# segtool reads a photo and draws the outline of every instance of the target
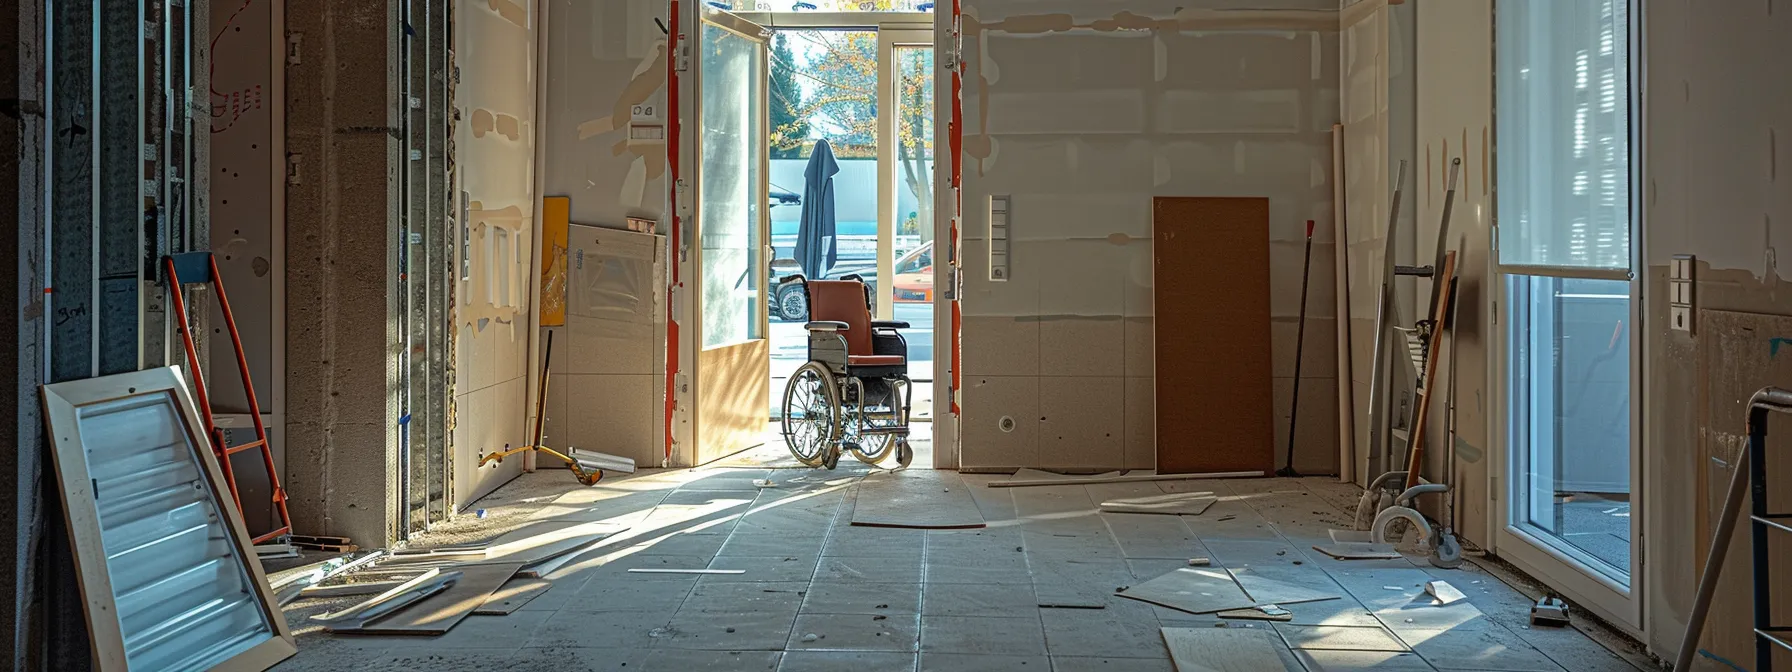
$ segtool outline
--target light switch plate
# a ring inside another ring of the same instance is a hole
[[[989,260],[989,281],[1007,281],[1010,277],[1011,252],[1010,235],[1012,219],[1011,196],[1005,195],[991,195],[990,203],[988,242]]]
[[[1675,255],[1671,261],[1669,284],[1669,315],[1670,327],[1674,330],[1689,332],[1694,331],[1694,298],[1695,282],[1694,271],[1697,259],[1692,255]]]

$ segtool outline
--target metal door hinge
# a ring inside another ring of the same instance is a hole
[[[687,219],[692,216],[692,205],[687,180],[681,178],[676,182],[675,187],[678,215]]]
[[[674,56],[674,60],[676,71],[681,72],[685,72],[689,70],[690,66],[690,47],[688,42],[688,38],[681,34],[678,38]]]

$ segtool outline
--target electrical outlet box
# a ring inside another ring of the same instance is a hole
[[[1671,262],[1669,282],[1669,315],[1670,327],[1674,330],[1689,332],[1694,331],[1694,296],[1695,280],[1694,275],[1695,259],[1694,255],[1675,255]]]

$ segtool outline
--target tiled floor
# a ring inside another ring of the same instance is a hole
[[[1470,563],[1457,571],[1432,568],[1422,560],[1335,561],[1309,549],[1329,541],[1328,529],[1346,526],[1357,491],[1327,479],[1278,479],[1012,488],[984,487],[999,476],[964,475],[988,528],[947,532],[850,526],[855,500],[853,484],[865,467],[843,464],[842,470],[724,469],[646,473],[507,507],[533,520],[629,521],[632,530],[580,556],[549,577],[555,586],[511,616],[472,616],[438,638],[352,638],[321,633],[304,619],[341,603],[299,602],[289,611],[301,651],[280,670],[606,670],[967,671],[978,670],[1143,672],[1172,670],[1159,627],[1214,627],[1221,621],[1111,596],[1115,590],[1177,569],[1196,556],[1339,594],[1342,599],[1286,606],[1295,616],[1289,623],[1229,622],[1228,627],[1273,628],[1308,669],[1634,671],[1632,666],[1577,630],[1527,627],[1528,599]],[[1173,491],[1213,490],[1222,500],[1198,517],[1097,513],[1095,503],[1114,497]],[[1420,586],[1431,579],[1446,579],[1469,596],[1468,602],[1433,607]],[[1039,608],[1037,594],[1092,596],[1101,609]],[[630,574],[637,567],[743,569],[739,575]],[[770,478],[777,487],[757,488],[753,480]],[[566,477],[547,471],[524,478]]]

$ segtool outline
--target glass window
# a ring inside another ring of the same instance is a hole
[[[1496,72],[1499,209],[1499,262],[1504,265],[1610,269],[1630,269],[1630,104],[1628,0],[1501,0],[1496,10]]]
[[[1597,561],[1603,571],[1623,579],[1629,574],[1631,549],[1630,486],[1631,427],[1630,282],[1531,276],[1508,276],[1508,299],[1514,307],[1509,333],[1511,376],[1508,441],[1524,490],[1518,500],[1517,522],[1539,529]]]
[[[701,164],[698,225],[701,249],[703,347],[708,348],[759,338],[758,304],[762,280],[753,273],[760,253],[760,215],[765,206],[761,187],[763,163],[759,109],[766,80],[760,43],[708,22],[702,28],[700,85],[700,132]]]

